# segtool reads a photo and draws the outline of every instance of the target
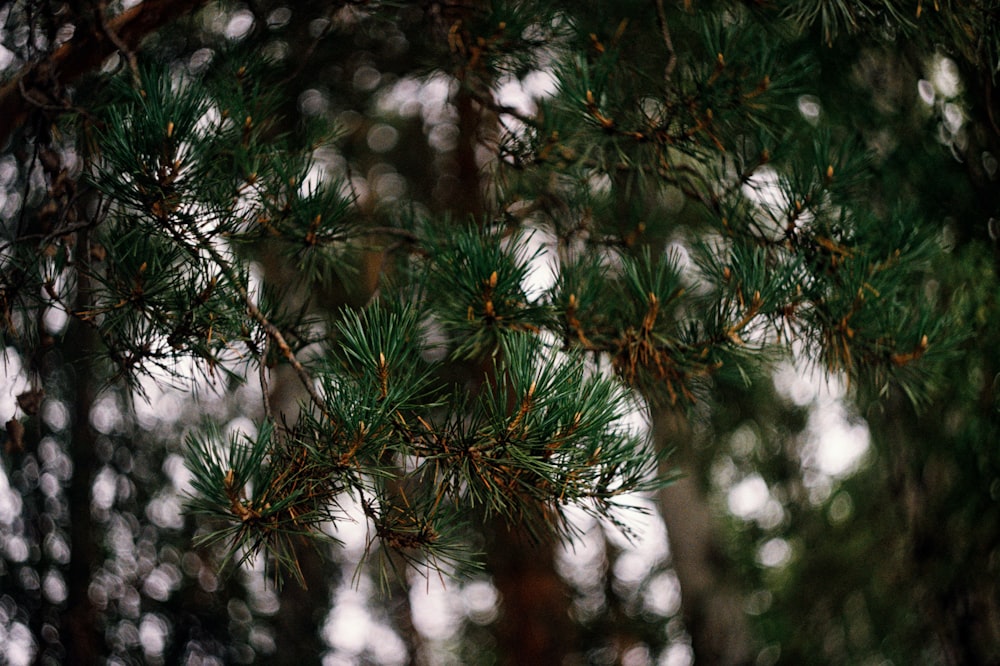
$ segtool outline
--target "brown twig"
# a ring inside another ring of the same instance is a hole
[[[259,365],[259,379],[262,392],[262,400],[265,418],[269,420],[273,420],[273,415],[269,392],[270,388],[268,378],[267,359],[270,349],[270,341],[266,341],[262,352],[261,361]]]
[[[136,88],[141,90],[141,79],[139,71],[137,59],[134,51],[129,44],[125,43],[108,20],[106,12],[107,2],[102,0],[99,5],[96,11],[101,28],[105,35],[115,46],[127,61],[133,77]]]
[[[667,21],[663,0],[655,0],[657,15],[657,19],[663,41],[669,55],[668,61],[664,73],[665,82],[669,83],[677,63],[677,59]]]
[[[315,405],[325,417],[330,418],[325,401],[316,389],[312,377],[299,360],[281,332],[255,304],[244,284],[239,279],[229,262],[219,252],[204,235],[191,224],[188,229],[198,242],[200,247],[209,253],[212,259],[219,267],[226,278],[237,292],[248,313],[263,329],[292,367]]]

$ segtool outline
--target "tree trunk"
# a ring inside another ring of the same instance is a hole
[[[683,445],[690,442],[691,432],[685,417],[677,410],[668,408],[653,408],[653,433],[658,449],[676,450],[665,462],[663,472],[679,468],[687,475],[661,491],[660,498],[661,510],[667,531],[673,565],[681,587],[682,609],[686,628],[691,636],[696,662],[699,666],[734,666],[752,663],[752,643],[742,597],[730,578],[731,570],[715,527],[715,517],[695,473],[692,453]]]
[[[570,597],[568,588],[555,569],[554,543],[548,539],[536,544],[529,543],[525,536],[494,522],[490,527],[486,557],[488,567],[501,599],[501,615],[494,628],[497,641],[499,663],[511,666],[544,665],[559,666],[576,646],[574,626],[568,613]]]
[[[297,550],[298,563],[308,587],[304,589],[296,580],[286,580],[280,594],[280,610],[274,619],[276,634],[275,638],[276,648],[274,653],[268,657],[268,663],[276,665],[301,666],[320,663],[322,654],[328,648],[320,635],[321,625],[330,607],[330,590],[333,578],[331,570],[339,574],[339,568],[334,564],[324,560],[314,547],[304,546]]]
[[[296,556],[305,584],[290,578],[285,580],[279,594],[280,610],[274,617],[276,649],[267,662],[279,666],[299,666],[318,663],[327,647],[320,634],[322,623],[330,609],[332,585],[342,572],[336,563],[326,560],[318,550],[322,544],[312,545],[301,541],[296,549]],[[274,413],[286,417],[289,425],[295,422],[299,403],[306,399],[306,393],[290,366],[281,366],[272,374],[269,399]],[[277,271],[277,265],[264,260],[264,266]]]
[[[69,514],[70,559],[66,573],[67,595],[67,607],[62,619],[62,642],[66,652],[65,663],[71,665],[87,665],[96,663],[107,653],[103,638],[103,628],[98,620],[98,613],[89,596],[91,577],[98,565],[100,550],[91,509],[91,491],[98,462],[95,452],[95,436],[90,424],[90,412],[95,396],[93,361],[99,343],[93,330],[74,320],[67,332],[67,338],[76,342],[66,347],[71,353],[66,359],[74,371],[75,403],[68,453],[73,461],[73,473],[66,491],[66,498]],[[78,273],[77,297],[80,304],[90,303],[89,280],[85,266]],[[87,248],[86,234],[80,234],[79,247]],[[84,250],[81,261],[86,262]]]

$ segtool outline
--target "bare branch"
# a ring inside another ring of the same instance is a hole
[[[0,88],[0,146],[5,145],[13,131],[26,122],[32,106],[21,90],[31,88],[36,77],[51,77],[58,85],[65,85],[97,67],[116,50],[124,48],[126,56],[139,45],[144,38],[164,25],[207,3],[207,0],[148,0],[105,22],[104,30],[87,33],[70,40],[44,59],[27,64],[20,72]]]
[[[669,55],[668,63],[665,68],[664,75],[665,82],[669,82],[676,67],[677,57],[673,46],[664,8],[663,0],[655,0],[658,22],[663,40]]]

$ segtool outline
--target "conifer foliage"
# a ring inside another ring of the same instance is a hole
[[[559,90],[517,128],[503,128],[490,169],[499,183],[493,217],[455,222],[422,216],[405,229],[418,253],[397,254],[410,289],[384,295],[329,325],[283,309],[273,291],[292,287],[252,280],[252,256],[263,243],[278,245],[304,286],[351,278],[351,249],[368,236],[345,184],[315,179],[312,149],[337,137],[288,137],[280,129],[268,62],[225,53],[207,75],[187,75],[148,62],[124,69],[110,84],[106,105],[78,131],[91,142],[82,173],[96,200],[78,240],[58,224],[39,243],[12,239],[20,258],[10,263],[23,282],[6,286],[10,343],[28,340],[32,311],[54,307],[98,332],[111,380],[141,390],[143,375],[165,380],[192,372],[253,378],[275,364],[290,364],[310,397],[292,427],[287,414],[266,413],[256,436],[222,442],[209,431],[190,435],[196,510],[229,525],[202,538],[227,541],[246,558],[261,550],[283,570],[296,572],[293,541],[343,519],[342,500],[361,503],[380,546],[457,559],[456,508],[483,509],[534,529],[567,527],[560,507],[575,504],[608,516],[617,497],[655,487],[656,456],[616,424],[628,406],[615,378],[585,365],[582,350],[609,360],[619,378],[656,400],[694,401],[699,381],[736,369],[776,341],[804,340],[826,369],[889,381],[942,343],[940,330],[908,289],[925,247],[918,222],[901,216],[884,223],[851,208],[864,164],[816,136],[801,159],[777,125],[803,64],[779,64],[751,17],[682,16],[692,51],[678,62],[662,15],[662,79],[643,77],[623,42],[628,16],[604,39],[560,13],[509,34],[539,7],[499,3],[450,26],[448,47],[459,81],[477,95],[518,57],[542,52],[552,60]],[[442,394],[427,364],[423,328],[440,325],[448,358],[485,360],[483,386],[473,399]],[[660,249],[671,224],[657,194],[680,190],[711,232],[689,250],[693,264],[682,268],[676,250]],[[529,296],[528,281],[539,262],[526,246],[529,225],[559,251],[554,288]],[[753,197],[759,172],[770,164],[789,165],[763,203]],[[531,45],[517,39],[529,29],[552,31]]]
[[[685,409],[707,400],[714,383],[748,376],[777,357],[794,355],[872,395],[904,394],[922,406],[940,389],[941,369],[962,335],[922,286],[942,248],[936,230],[903,206],[870,204],[873,154],[835,130],[813,127],[798,109],[818,62],[795,45],[802,31],[818,28],[826,42],[878,23],[914,31],[927,7],[903,11],[903,3],[795,2],[778,11],[765,3],[561,2],[536,0],[486,0],[466,3],[330,3],[308,49],[275,59],[236,44],[208,43],[212,56],[196,68],[169,57],[193,46],[175,34],[138,49],[128,17],[102,2],[75,17],[63,50],[88,37],[120,50],[119,66],[92,71],[80,90],[44,67],[46,56],[24,49],[26,75],[5,73],[4,103],[19,93],[32,118],[7,137],[25,161],[20,209],[4,218],[0,251],[0,344],[28,362],[33,382],[7,426],[7,459],[36,447],[40,427],[30,397],[62,390],[42,360],[48,349],[76,345],[73,336],[93,336],[90,360],[102,383],[141,401],[152,382],[233,391],[238,384],[255,385],[251,432],[228,433],[207,417],[184,438],[192,489],[187,510],[200,519],[196,546],[219,546],[219,565],[264,561],[278,581],[291,576],[308,585],[298,561],[302,542],[336,542],[338,525],[359,520],[368,524],[368,554],[385,578],[402,564],[454,574],[478,563],[469,525],[498,518],[531,534],[574,534],[570,506],[627,529],[627,498],[665,486],[661,452],[625,425],[628,413],[654,405]],[[406,26],[426,61],[396,72],[401,79],[447,78],[458,128],[475,114],[474,167],[484,206],[465,218],[425,191],[384,199],[360,187],[350,167],[333,170],[331,153],[350,163],[349,129],[321,117],[301,118],[288,103],[317,50],[338,33],[384,25]],[[501,96],[503,85],[541,72],[552,78],[550,90],[523,109]],[[271,386],[280,371],[293,376],[303,399],[291,411],[272,404]],[[14,2],[3,16],[28,27],[38,2]],[[276,12],[258,29],[283,29]]]

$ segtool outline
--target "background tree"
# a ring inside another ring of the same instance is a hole
[[[640,663],[695,654],[699,663],[830,662],[885,658],[916,663],[996,661],[996,590],[979,576],[995,567],[996,530],[976,518],[995,513],[995,359],[989,325],[995,294],[995,12],[990,6],[831,2],[687,4],[515,2],[421,3],[157,3],[123,9],[104,3],[12,2],[4,11],[0,134],[6,139],[2,307],[8,383],[2,609],[8,661],[94,663],[100,656],[162,662],[317,660],[326,643],[332,660]],[[870,459],[853,474],[825,474],[810,457],[808,397],[769,377],[781,357],[843,379],[873,438]],[[670,545],[636,569],[636,553],[612,538],[616,501],[658,488],[656,464],[687,476],[659,492]],[[421,596],[409,567],[467,576],[449,593]],[[620,423],[635,408],[648,411],[655,452]],[[576,541],[590,574],[551,550],[551,533]],[[359,601],[378,580],[395,589],[394,603]],[[758,490],[755,513],[736,507],[741,488]],[[259,572],[301,579],[275,593]],[[525,103],[513,93],[542,83],[541,98]],[[477,550],[486,552],[486,573],[466,571]],[[179,513],[186,492],[196,515]],[[525,552],[524,533],[544,544]]]

